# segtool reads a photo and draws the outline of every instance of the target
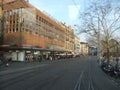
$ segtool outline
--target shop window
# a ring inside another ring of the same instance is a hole
[[[18,28],[16,28],[16,32],[18,32]]]

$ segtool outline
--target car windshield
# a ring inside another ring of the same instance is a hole
[[[120,90],[120,28],[120,0],[0,0],[0,90]]]

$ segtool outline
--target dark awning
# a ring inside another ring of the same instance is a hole
[[[3,46],[5,47],[1,46],[0,47],[0,51],[4,51],[13,50],[28,50],[32,51],[30,50],[43,51],[49,51],[53,52],[51,51],[60,52],[67,52],[64,50],[56,50],[43,48],[31,47],[22,47],[10,46]]]

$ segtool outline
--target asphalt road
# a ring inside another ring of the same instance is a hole
[[[44,63],[40,63],[32,64],[28,66],[25,64],[24,63],[24,67],[17,68],[17,66],[11,69],[5,69],[0,71],[0,90],[120,90],[120,86],[118,85],[112,80],[100,69],[95,57],[82,57],[78,58],[75,58],[63,60],[53,61],[49,61]]]

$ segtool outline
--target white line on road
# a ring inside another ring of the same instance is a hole
[[[92,79],[90,77],[89,84],[88,90],[94,90]]]
[[[90,65],[92,64],[90,62],[89,66],[89,73],[88,71],[89,75],[89,83],[88,90],[94,90],[94,88],[92,78],[91,70],[90,69],[91,69]]]
[[[83,71],[82,71],[78,80],[75,86],[74,90],[80,90],[81,86],[82,77],[83,75]]]

